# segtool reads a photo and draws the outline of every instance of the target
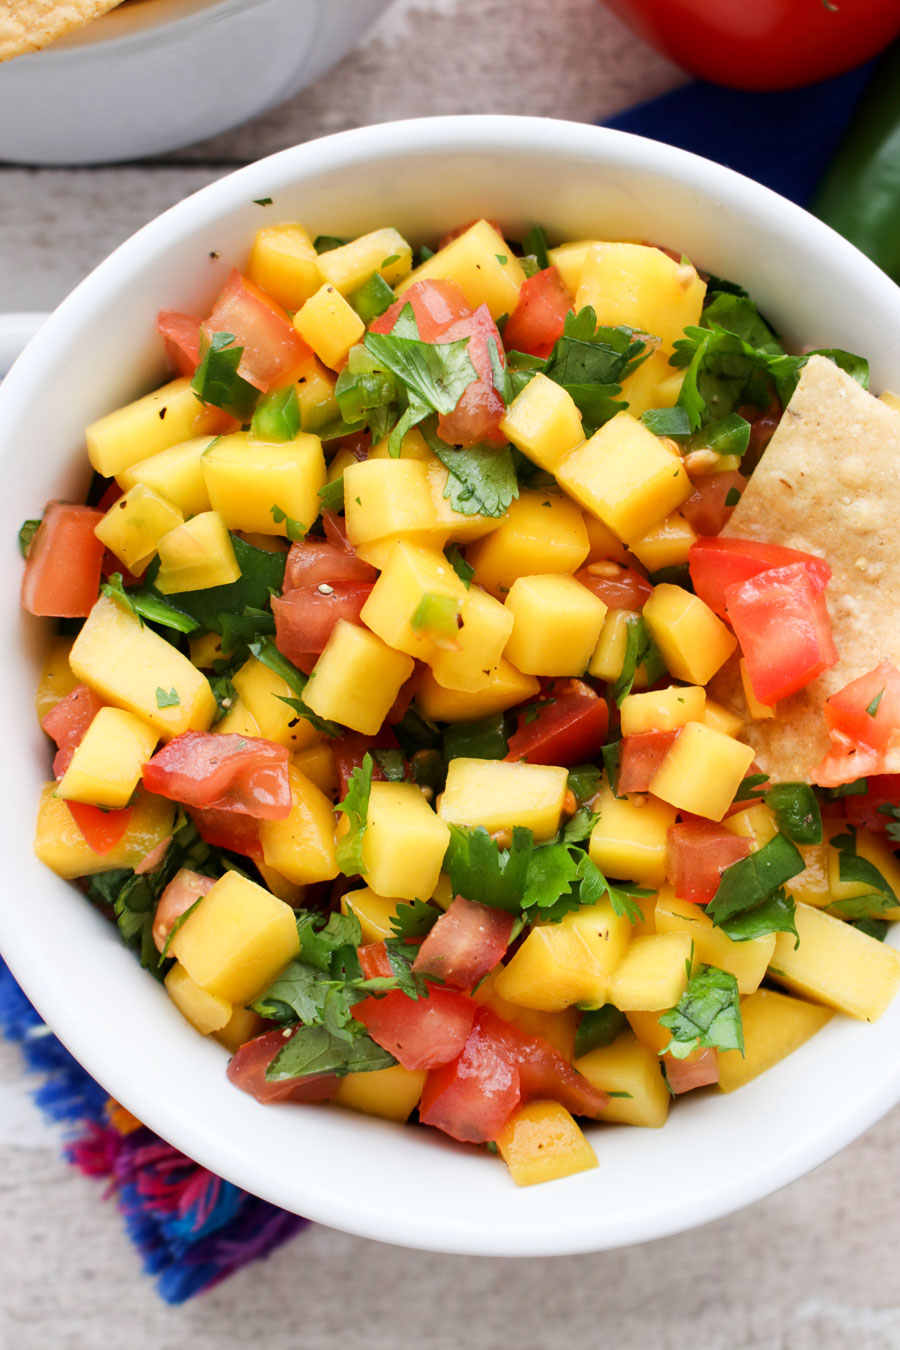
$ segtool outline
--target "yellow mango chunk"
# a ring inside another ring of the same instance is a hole
[[[707,698],[703,716],[701,720],[710,727],[732,737],[738,737],[744,728],[744,722],[739,716],[715,701]]]
[[[207,633],[197,637],[189,637],[189,652],[192,663],[199,668],[205,670],[212,670],[216,661],[225,659],[221,644],[222,640],[221,635],[214,633]]]
[[[321,283],[317,254],[307,230],[300,223],[285,223],[260,229],[256,234],[250,256],[247,276],[289,311],[296,311],[317,290]]]
[[[35,833],[34,851],[39,860],[64,879],[72,879],[118,868],[134,868],[154,848],[171,834],[175,813],[175,804],[165,799],[145,793],[139,797],[121,839],[106,854],[99,854],[89,847],[64,800],[56,795],[57,784],[53,782],[42,786]]]
[[[436,681],[446,688],[467,691],[476,691],[488,688],[497,675],[504,650],[513,628],[513,613],[473,583],[462,603],[461,614],[462,626],[459,630],[457,651],[437,649],[431,659],[431,665]]]
[[[883,837],[865,828],[858,828],[855,833],[857,856],[873,865],[897,896],[900,896],[900,862]],[[842,880],[840,876],[840,853],[829,839],[827,847],[828,888],[833,901],[849,900],[870,893],[872,888],[864,882]],[[878,915],[889,921],[900,919],[900,905],[895,905]],[[832,840],[837,834],[846,832],[843,827],[830,831]]]
[[[579,240],[566,242],[547,251],[551,265],[557,268],[566,287],[574,298],[580,284],[584,262],[589,252],[603,241],[595,240]]]
[[[228,871],[217,881],[171,938],[170,950],[193,981],[203,989],[235,1004],[249,1004],[300,951],[294,910],[262,887],[233,871]]]
[[[371,631],[340,618],[336,624],[311,674],[304,692],[304,701],[320,718],[337,720],[351,729],[371,736],[377,733],[405,681],[412,675],[415,664],[412,658],[390,647]]]
[[[217,439],[205,452],[202,459],[204,481],[213,509],[219,513],[228,529],[255,532],[265,535],[285,535],[285,519],[275,520],[273,506],[307,530],[318,516],[321,506],[318,493],[327,480],[321,441],[317,436],[302,431],[292,441],[273,443],[255,439],[245,431]]]
[[[72,645],[72,639],[67,637],[54,637],[50,641],[38,681],[35,697],[35,709],[39,722],[63,698],[75,688],[79,681],[72,671],[69,662],[69,657]]]
[[[885,390],[878,396],[879,400],[885,403],[891,408],[900,412],[900,395],[890,390]]]
[[[519,291],[526,277],[520,263],[496,229],[483,218],[425,261],[395,287],[396,294],[400,297],[410,285],[422,280],[441,279],[457,282],[464,294],[467,303],[473,310],[485,303],[495,320],[504,314],[511,314],[518,303]]]
[[[340,1079],[334,1100],[340,1105],[352,1110],[401,1123],[406,1121],[420,1100],[426,1077],[425,1070],[409,1070],[398,1064],[384,1069],[367,1072],[349,1073]]]
[[[154,585],[164,594],[173,594],[181,591],[205,589],[232,583],[241,576],[230,535],[222,517],[214,510],[196,516],[171,530],[158,541],[160,567]]]
[[[833,902],[829,884],[829,846],[826,838],[821,843],[814,845],[797,845],[805,863],[805,870],[785,883],[786,892],[796,901],[818,908],[826,908]]]
[[[729,972],[735,976],[740,994],[753,994],[764,978],[775,949],[775,934],[738,942],[731,939],[719,928],[715,926],[702,907],[677,898],[671,888],[667,886],[658,895],[655,911],[655,924],[657,933],[683,933],[693,940],[696,960]]]
[[[292,805],[290,814],[286,819],[262,821],[260,825],[260,838],[265,862],[293,882],[302,885],[331,880],[338,874],[334,838],[334,814],[332,804],[322,791],[292,764],[289,769]]]
[[[155,555],[160,538],[178,525],[183,524],[183,513],[170,501],[154,490],[142,484],[136,484],[117,500],[95,528],[95,534],[135,576],[140,576]]]
[[[586,559],[589,548],[587,533],[581,513],[574,503],[558,493],[545,490],[524,490],[511,504],[498,529],[467,548],[467,560],[475,569],[475,581],[502,600],[517,578],[537,573],[574,573]]]
[[[794,911],[799,944],[795,950],[793,934],[779,933],[769,971],[771,977],[788,988],[864,1021],[877,1021],[900,989],[900,952],[821,910],[799,903]]]
[[[573,577],[562,572],[516,578],[505,603],[514,620],[512,630],[504,654],[524,673],[548,676],[581,676],[586,670],[599,638],[607,612],[607,605]]]
[[[410,272],[412,264],[412,249],[397,229],[386,227],[365,234],[318,257],[318,268],[323,280],[332,285],[344,296],[349,296],[378,272],[389,286],[394,286]]]
[[[680,732],[650,783],[650,790],[652,794],[680,810],[688,811],[714,821],[722,820],[754,758],[753,748],[719,732],[700,722],[689,722]]]
[[[666,1123],[670,1101],[670,1095],[664,1079],[658,1054],[643,1044],[629,1031],[625,1031],[609,1045],[600,1047],[575,1061],[575,1067],[597,1088],[612,1094],[609,1104],[599,1115],[599,1119],[610,1122],[658,1129]]]
[[[395,898],[385,897],[374,892],[370,887],[366,886],[346,893],[341,898],[341,911],[344,915],[353,914],[359,920],[363,943],[378,943],[396,935],[390,921],[397,914],[397,906],[404,902]]]
[[[269,866],[264,862],[257,862],[257,867],[268,890],[279,899],[289,904],[294,908],[302,905],[307,887],[291,881],[275,869]]]
[[[501,658],[495,671],[478,691],[463,691],[441,686],[431,669],[425,668],[416,697],[417,705],[425,716],[435,721],[454,722],[474,721],[514,706],[538,694],[540,690],[540,683],[535,677],[522,674],[505,658]]]
[[[141,778],[143,765],[151,756],[158,740],[158,732],[141,718],[130,712],[110,707],[103,707],[98,711],[78,746],[57,790],[62,799],[92,804],[109,809],[121,809],[128,804]]]
[[[214,734],[227,735],[234,734],[252,738],[260,737],[262,733],[255,719],[241,698],[236,698],[224,716],[217,721],[211,729]]]
[[[588,674],[611,683],[617,680],[623,669],[627,652],[629,629],[640,617],[636,612],[615,608],[607,614],[595,649],[588,664]],[[646,665],[643,661],[635,671],[633,685],[636,689],[646,689],[650,682]]]
[[[722,822],[724,827],[734,834],[751,840],[752,850],[757,851],[770,841],[778,831],[776,818],[770,808],[760,801],[735,813]]]
[[[742,657],[739,664],[741,682],[748,714],[752,720],[767,720],[774,719],[777,714],[775,705],[766,705],[759,702],[754,693],[746,664],[746,660]]]
[[[741,1001],[741,1014],[744,1042],[744,1056],[737,1050],[719,1052],[719,1087],[724,1092],[734,1091],[775,1065],[807,1041],[833,1017],[831,1010],[767,989],[760,989]]]
[[[293,323],[295,329],[325,366],[338,371],[345,362],[351,347],[362,340],[365,330],[363,322],[348,302],[333,285],[326,283],[307,299],[294,316]]]
[[[568,787],[567,770],[562,767],[474,759],[459,757],[449,763],[445,789],[441,797],[438,813],[445,822],[472,827],[482,825],[490,832],[522,826],[532,830],[537,841],[549,839],[558,831],[565,797]]]
[[[690,547],[697,541],[696,533],[682,514],[676,511],[659,522],[642,538],[631,543],[631,550],[641,563],[652,573],[687,563]]]
[[[167,740],[188,730],[208,730],[217,712],[216,703],[208,681],[173,645],[142,624],[138,616],[114,600],[101,595],[71,648],[71,668],[79,680],[94,689],[104,701],[126,709],[147,721]],[[168,696],[174,688],[179,703],[160,708],[157,695],[160,689]]]
[[[226,420],[220,409],[199,403],[188,378],[182,377],[103,417],[86,428],[85,437],[91,466],[104,477],[116,477],[130,466],[172,446],[206,434],[217,434]]]
[[[500,429],[507,438],[534,463],[552,474],[564,455],[584,441],[584,432],[580,412],[570,394],[560,385],[539,371],[510,403],[500,424]]]
[[[583,517],[589,540],[588,566],[596,562],[615,562],[628,566],[630,556],[624,545],[607,526],[589,511],[584,511]],[[600,576],[605,573],[601,569]]]
[[[495,531],[502,523],[502,518],[478,513],[467,515],[453,508],[447,490],[450,479],[448,471],[436,456],[426,446],[427,454],[414,456],[422,459],[425,465],[427,480],[438,528],[447,540],[463,544],[471,542]],[[411,436],[418,433],[412,432],[404,440],[404,447]]]
[[[242,1045],[259,1034],[264,1028],[263,1020],[259,1015],[244,1007],[233,1007],[231,1016],[224,1026],[214,1033],[214,1038],[233,1053]]]
[[[425,463],[417,459],[387,459],[377,458],[349,464],[344,471],[345,518],[348,540],[355,546],[365,545],[377,540],[411,537],[416,544],[441,549],[446,538],[446,527],[439,522],[433,501]]]
[[[419,787],[413,783],[373,782],[368,805],[366,830],[361,840],[366,882],[378,895],[395,896],[404,900],[429,897],[435,889],[449,838],[448,826],[435,814]]]
[[[519,1108],[510,1118],[496,1137],[497,1148],[507,1165],[513,1180],[518,1186],[527,1186],[557,1179],[595,1168],[598,1164],[596,1154],[570,1113],[558,1102],[538,1101]]]
[[[116,480],[125,493],[139,483],[160,494],[177,507],[184,517],[199,514],[210,509],[211,505],[204,481],[201,461],[203,453],[211,443],[208,434],[172,446],[133,464],[116,475]]]
[[[194,982],[183,967],[177,961],[166,976],[164,982],[166,990],[175,1005],[196,1030],[205,1035],[224,1030],[233,1015],[233,1006],[230,1001],[202,988]]]
[[[626,914],[617,914],[608,895],[595,904],[582,907],[564,917],[559,926],[570,929],[582,935],[593,953],[606,982],[620,962],[634,934],[634,927]],[[640,902],[648,913],[652,910],[652,901],[646,900]],[[605,988],[599,1003],[605,1002],[606,994]]]
[[[556,478],[569,495],[594,514],[628,545],[644,538],[650,530],[682,504],[693,490],[680,455],[671,442],[656,436],[624,410],[606,423],[587,441],[564,457],[556,467]]]
[[[319,361],[313,354],[294,369],[294,386],[298,399],[301,431],[315,433],[340,420],[340,412],[334,392],[336,381],[336,375]]]
[[[607,979],[584,932],[571,926],[564,928],[557,923],[535,926],[506,965],[495,975],[494,988],[499,996],[511,1003],[548,1012],[556,1012],[575,1004],[599,1005],[604,1001]]]
[[[620,706],[621,731],[623,736],[640,734],[651,731],[669,731],[678,729],[690,721],[702,721],[706,703],[705,690],[699,686],[673,686],[644,693],[630,694],[625,697]]]
[[[665,583],[657,585],[643,608],[644,619],[669,671],[677,678],[693,684],[706,685],[733,652],[737,644],[734,635],[700,598],[675,585]]]
[[[635,881],[643,886],[659,887],[665,880],[665,859],[667,830],[675,823],[675,810],[666,803],[647,796],[634,794],[630,797],[617,798],[605,780],[593,805],[597,818],[591,833],[589,847],[590,857],[605,875],[618,879]]]
[[[233,676],[233,683],[247,712],[259,728],[256,734],[296,751],[301,751],[317,744],[323,737],[306,718],[298,717],[293,708],[284,702],[284,698],[295,697],[294,692],[282,677],[251,655]]]
[[[460,609],[466,596],[465,588],[451,565],[441,553],[401,541],[391,550],[380,575],[361,610],[361,621],[389,646],[408,655],[428,661],[437,647],[428,632],[414,629],[413,620],[426,597],[449,597],[457,601]]]
[[[524,1007],[502,997],[496,988],[496,981],[505,969],[501,966],[482,980],[473,992],[472,997],[479,1005],[489,1007],[499,1016],[529,1034],[546,1040],[566,1059],[572,1062],[575,1036],[580,1014],[573,1006],[552,1012]]]
[[[623,1011],[656,1011],[674,1007],[687,987],[689,966],[691,962],[691,937],[685,933],[670,932],[634,938],[609,981],[609,1000]]]
[[[627,402],[631,416],[640,417],[646,410],[672,407],[676,403],[685,372],[674,368],[668,364],[668,354],[664,351],[656,350],[622,383],[622,396]]]
[[[576,298],[576,311],[589,304],[593,307],[601,324],[612,326],[622,325],[661,337],[664,352],[670,353],[676,340],[682,337],[685,327],[699,323],[706,286],[691,264],[677,262],[657,248],[647,245],[624,243],[601,243],[595,245],[585,256]]]
[[[293,760],[297,768],[327,796],[333,799],[339,784],[339,779],[333,751],[324,739],[308,747],[294,753]]]

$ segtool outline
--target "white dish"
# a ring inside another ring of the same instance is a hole
[[[30,845],[39,785],[48,772],[49,752],[31,710],[43,629],[17,608],[16,530],[52,496],[78,495],[87,485],[81,430],[87,422],[150,387],[164,372],[153,320],[160,305],[201,312],[264,220],[303,219],[312,232],[349,233],[392,222],[417,242],[482,213],[500,219],[514,235],[539,219],[556,238],[599,237],[653,239],[682,250],[704,267],[743,282],[792,343],[850,348],[870,357],[875,390],[900,378],[900,291],[857,251],[802,210],[723,168],[659,144],[581,125],[531,119],[474,117],[410,121],[349,132],[285,151],[219,181],[159,217],[116,251],[49,318],[0,388],[0,534],[11,578],[0,612],[0,645],[10,656],[0,667],[0,705],[4,709],[6,772],[0,785],[0,833],[8,883],[0,912],[0,950],[49,1024],[106,1088],[157,1132],[203,1164],[261,1196],[328,1224],[381,1240],[455,1252],[529,1256],[595,1250],[656,1238],[725,1214],[799,1177],[852,1140],[900,1099],[900,1000],[872,1027],[838,1017],[798,1053],[735,1094],[680,1101],[663,1131],[591,1127],[599,1169],[532,1189],[517,1190],[496,1158],[443,1141],[435,1132],[400,1127],[326,1107],[262,1107],[228,1085],[222,1048],[197,1036],[79,893],[36,863]]]
[[[0,64],[0,159],[29,164],[72,164],[116,161],[162,153],[232,128],[293,95],[332,67],[356,45],[391,0],[133,0],[47,48]]]

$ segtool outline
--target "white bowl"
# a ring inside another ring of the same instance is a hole
[[[227,130],[284,100],[318,78],[354,47],[391,0],[132,0],[41,51],[0,64],[0,159],[29,164],[71,164],[115,161],[161,153]]]
[[[86,900],[35,861],[30,845],[39,786],[49,770],[47,745],[33,718],[33,693],[44,628],[17,608],[16,528],[53,496],[78,495],[87,483],[83,425],[152,386],[164,371],[153,319],[160,305],[201,312],[264,220],[303,219],[312,231],[345,234],[393,223],[418,243],[479,214],[497,217],[513,235],[540,220],[554,237],[648,238],[682,250],[704,267],[743,282],[792,343],[847,347],[870,357],[876,390],[900,377],[900,290],[850,245],[795,206],[721,167],[657,143],[580,125],[529,119],[474,117],[410,121],[349,132],[285,151],[216,182],[158,218],[118,249],[51,315],[0,389],[0,531],[10,576],[0,614],[0,691],[7,770],[0,785],[0,833],[8,883],[0,912],[0,950],[51,1027],[108,1090],[157,1132],[203,1164],[264,1198],[333,1226],[382,1240],[461,1253],[536,1255],[601,1249],[663,1236],[729,1212],[804,1174],[854,1138],[900,1099],[900,1000],[872,1027],[838,1017],[805,1047],[736,1094],[680,1101],[663,1131],[598,1126],[589,1130],[601,1162],[598,1170],[519,1191],[496,1158],[447,1142],[435,1131],[401,1127],[324,1106],[263,1107],[227,1084],[222,1047],[195,1034]]]

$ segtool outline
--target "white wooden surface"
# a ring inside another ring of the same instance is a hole
[[[23,1081],[16,1050],[0,1043],[0,1350],[174,1350],[189,1345],[239,1350],[258,1342],[274,1350],[365,1349],[419,1342],[438,1350],[552,1350],[567,1344],[623,1350],[892,1350],[900,1347],[900,1109],[815,1174],[743,1213],[683,1236],[617,1253],[520,1263],[410,1253],[314,1227],[262,1265],[250,1267],[207,1296],[175,1311],[160,1303],[99,1184],[75,1174],[58,1160],[59,1135],[41,1122]],[[680,74],[633,39],[592,0],[399,0],[363,48],[313,88],[249,126],[149,165],[44,172],[0,168],[0,310],[50,308],[117,243],[163,208],[237,164],[299,140],[353,125],[429,113],[495,111],[594,120],[679,82]]]

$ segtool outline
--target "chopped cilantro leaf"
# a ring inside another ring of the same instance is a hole
[[[776,783],[765,793],[765,801],[775,815],[779,832],[798,844],[816,844],[822,841],[822,819],[818,802],[812,789],[807,783]]]
[[[398,749],[389,749],[373,748],[372,753],[373,757],[380,768],[386,780],[392,782],[405,781],[405,769],[403,753]]]
[[[721,456],[732,455],[743,456],[749,445],[751,426],[749,422],[737,413],[732,413],[718,421],[710,424],[704,432],[703,439],[705,447],[713,450]]]
[[[248,644],[249,651],[260,662],[282,678],[292,690],[295,697],[276,695],[299,715],[310,723],[317,729],[334,738],[342,733],[340,727],[335,723],[319,717],[303,702],[303,693],[309,678],[280,652],[269,636],[264,635],[253,638]]]
[[[265,1076],[267,1081],[274,1082],[314,1075],[331,1074],[342,1076],[347,1074],[379,1070],[396,1064],[394,1057],[375,1043],[357,1022],[360,1032],[350,1034],[349,1025],[346,1034],[342,1035],[324,1025],[300,1025],[266,1068]]]
[[[734,941],[745,941],[766,936],[772,933],[785,932],[793,934],[796,940],[795,947],[799,942],[795,918],[795,901],[788,896],[783,888],[779,888],[756,905],[723,921],[718,925],[726,935]]]
[[[524,253],[535,257],[538,265],[538,270],[544,270],[551,265],[547,239],[544,229],[539,224],[534,226],[527,232],[522,241],[522,248]]]
[[[769,781],[767,773],[758,773],[744,777],[734,797],[734,802],[748,801],[763,796],[765,792],[758,790]]]
[[[611,1044],[627,1026],[626,1016],[610,1002],[597,1009],[585,1011],[576,1031],[574,1053],[577,1059],[595,1049]]]
[[[684,1060],[695,1050],[701,1048],[715,1048],[723,1051],[738,1050],[743,1056],[744,1046],[739,994],[735,975],[714,967],[701,965],[691,976],[687,988],[675,1008],[661,1015],[658,1022],[672,1033],[672,1039],[661,1053],[667,1053]]]
[[[641,414],[640,420],[651,432],[660,437],[676,437],[689,435],[691,430],[689,419],[685,410],[677,405],[671,408],[649,409]]]
[[[384,370],[389,372],[433,411],[446,414],[452,412],[465,389],[478,377],[467,352],[469,337],[445,343],[426,343],[419,337],[412,306],[407,304],[401,312],[393,332],[386,334],[366,333],[364,346]]]
[[[503,254],[496,254],[495,257],[499,264],[505,267],[508,263],[508,256]]]
[[[267,206],[273,204],[273,199],[270,197],[265,197],[258,199],[254,199],[254,204],[262,206]]]
[[[398,939],[405,939],[425,937],[441,916],[439,910],[429,903],[419,900],[413,900],[412,902],[398,904],[390,920],[391,928]]]
[[[869,860],[858,855],[856,830],[849,826],[847,833],[832,837],[831,844],[839,854],[839,878],[842,883],[857,883],[869,888],[869,893],[834,901],[828,908],[828,912],[842,918],[851,919],[871,918],[878,919],[900,907],[900,900],[881,872]]]
[[[327,235],[320,235],[315,238],[313,246],[317,254],[322,254],[341,247],[349,241],[342,237]]]
[[[333,513],[341,513],[344,508],[344,481],[342,475],[319,489],[318,494],[323,510],[327,510]]]
[[[282,589],[287,555],[256,548],[232,533],[231,540],[242,575],[235,582],[200,590],[181,592],[168,598],[172,607],[194,619],[199,626],[210,632],[223,633],[223,616],[241,614],[247,606],[258,609],[268,606],[271,593]]]
[[[191,387],[203,403],[221,408],[243,422],[249,418],[258,400],[259,391],[237,373],[244,349],[235,345],[235,335],[225,332],[215,332],[209,340],[201,338],[201,360],[191,381]]]
[[[170,707],[180,706],[180,698],[174,686],[168,691],[158,686],[155,694],[157,707],[161,710]]]
[[[874,719],[877,715],[878,709],[884,694],[886,688],[882,688],[866,708],[866,712],[869,717]]]
[[[779,833],[758,851],[724,869],[716,894],[707,907],[707,912],[717,926],[724,927],[736,918],[759,905],[792,878],[805,869],[805,862],[799,851],[787,836]]]
[[[465,587],[468,591],[476,569],[470,565],[463,556],[457,543],[448,546],[445,550],[445,555]]]
[[[33,538],[41,523],[40,519],[30,519],[24,521],[18,532],[18,541],[21,554],[23,558],[27,559]]]
[[[304,539],[308,528],[302,523],[288,516],[286,512],[277,505],[273,504],[269,509],[275,524],[284,524],[286,537],[293,543]]]
[[[665,670],[660,653],[643,618],[637,614],[627,617],[626,646],[622,669],[613,686],[613,692],[616,703],[620,707],[625,698],[631,691],[637,670],[642,664],[646,668],[649,684],[653,684]]]
[[[193,632],[200,626],[197,621],[175,609],[153,588],[126,590],[122,583],[121,573],[113,573],[101,587],[102,594],[115,600],[135,613],[138,617],[185,634]]]
[[[372,755],[366,752],[361,766],[354,768],[350,775],[345,798],[334,808],[346,817],[349,824],[347,831],[339,835],[337,842],[337,862],[341,871],[347,876],[366,875],[366,869],[362,854],[362,842],[367,826],[367,813],[372,780],[373,762]]]
[[[448,470],[448,477],[444,492],[454,510],[467,515],[481,514],[493,517],[504,516],[511,502],[519,496],[515,466],[510,451],[493,446],[476,445],[463,449],[450,446],[438,437],[429,420],[421,427],[427,443]]]
[[[443,735],[443,755],[447,763],[456,758],[473,758],[485,760],[503,760],[508,752],[508,745],[504,713],[492,713],[474,722],[446,724]]]

